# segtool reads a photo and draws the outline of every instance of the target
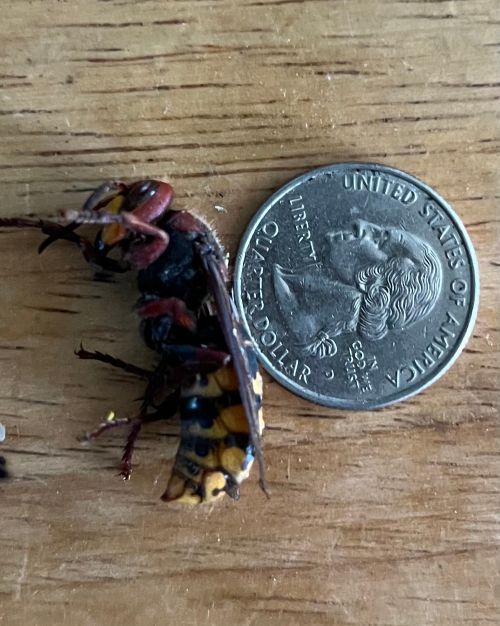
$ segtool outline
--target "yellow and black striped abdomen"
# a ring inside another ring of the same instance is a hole
[[[226,493],[236,500],[239,496],[239,486],[248,476],[254,460],[254,450],[244,409],[241,403],[236,376],[232,366],[227,366],[207,375],[197,375],[193,384],[182,390],[180,405],[181,431],[181,439],[170,480],[163,498],[167,501],[173,501],[195,504],[214,501]],[[257,370],[252,383],[256,403],[259,409],[259,435],[264,427],[261,405],[262,401],[262,378]]]

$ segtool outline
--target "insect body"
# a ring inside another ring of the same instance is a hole
[[[148,346],[158,353],[159,361],[155,370],[150,372],[106,354],[79,349],[76,354],[81,358],[99,360],[145,378],[147,383],[139,414],[133,418],[116,418],[112,412],[90,437],[95,437],[112,427],[126,425],[130,428],[121,463],[122,477],[129,479],[134,444],[144,424],[179,414],[181,421],[181,440],[163,500],[192,503],[209,502],[226,494],[237,500],[241,482],[246,479],[255,457],[259,466],[261,487],[266,491],[263,457],[260,440],[263,424],[261,413],[262,384],[253,349],[243,330],[236,309],[227,289],[227,271],[222,247],[206,223],[189,212],[168,210],[173,194],[171,186],[161,181],[145,180],[128,185],[122,182],[105,183],[90,196],[81,211],[70,211],[65,215],[70,222],[66,227],[50,221],[22,218],[0,219],[0,226],[36,227],[49,236],[39,247],[40,252],[57,239],[65,239],[78,245],[87,261],[100,271],[119,272],[137,268],[140,297],[136,306],[143,336]],[[75,232],[82,223],[102,224],[94,244]]]

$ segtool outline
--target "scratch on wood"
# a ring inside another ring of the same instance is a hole
[[[18,577],[17,577],[14,590],[14,600],[17,602],[21,600],[22,588],[25,583],[27,579],[28,572],[29,554],[29,548],[26,548],[23,557]]]

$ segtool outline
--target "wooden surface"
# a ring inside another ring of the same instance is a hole
[[[14,478],[0,486],[0,625],[188,625],[482,625],[498,623],[499,405],[498,314],[500,18],[497,1],[231,0],[90,0],[86,2],[3,0],[1,26],[0,109],[2,215],[55,215],[63,208],[78,207],[89,190],[108,177],[163,177],[176,186],[178,207],[195,207],[212,220],[232,252],[249,218],[270,193],[292,177],[312,167],[343,160],[376,160],[407,170],[430,184],[452,204],[467,226],[480,260],[482,295],[477,325],[468,347],[450,372],[426,392],[400,405],[366,414],[328,410],[294,397],[267,377],[265,388],[265,447],[272,497],[268,502],[259,491],[254,477],[244,485],[241,502],[194,509],[167,506],[159,501],[175,448],[176,426],[150,428],[140,441],[133,480],[125,484],[115,475],[122,439],[119,432],[88,448],[76,440],[112,408],[120,415],[132,414],[143,383],[94,363],[77,361],[72,352],[79,342],[147,365],[153,359],[138,337],[132,305],[136,296],[131,276],[110,284],[96,283],[75,249],[61,242],[39,258],[35,232],[0,233],[0,420],[7,426],[7,440],[1,447]]]

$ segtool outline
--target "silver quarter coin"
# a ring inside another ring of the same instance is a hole
[[[354,409],[374,409],[408,398],[436,381],[454,362],[471,333],[477,309],[479,285],[477,263],[471,242],[458,216],[434,190],[408,174],[382,165],[367,163],[345,163],[323,167],[304,174],[285,185],[260,208],[243,236],[235,267],[235,298],[245,325],[257,349],[262,364],[274,378],[294,393],[323,405]]]

